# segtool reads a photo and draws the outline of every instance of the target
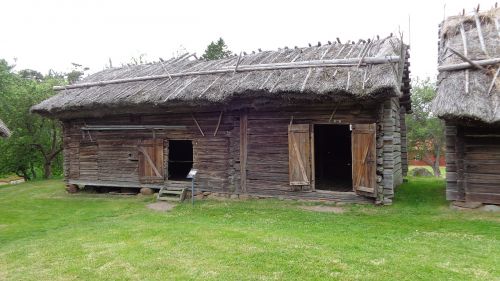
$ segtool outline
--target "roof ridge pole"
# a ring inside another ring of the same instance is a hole
[[[467,42],[464,25],[463,26],[463,22],[461,22],[460,27],[460,31],[462,39],[464,51],[464,56],[466,56],[468,55]],[[469,69],[466,69],[465,72],[465,93],[468,94],[469,92]]]
[[[489,55],[486,49],[486,48],[482,31],[480,19],[478,14],[476,10],[474,10],[474,16],[479,39],[481,47],[484,53],[489,57]]]

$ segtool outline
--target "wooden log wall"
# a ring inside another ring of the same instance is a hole
[[[454,125],[447,122],[446,131],[447,151],[446,155],[447,165],[447,188],[446,192],[448,200],[455,200],[496,204],[500,204],[500,135],[498,127],[476,126],[466,126]]]
[[[229,155],[229,146],[234,117],[228,113],[222,115],[221,121],[216,135],[214,135],[220,115],[220,111],[208,113],[199,113],[193,114],[206,136],[203,136],[195,123],[192,114],[147,115],[139,116],[125,116],[102,119],[79,119],[65,122],[64,133],[65,179],[92,182],[96,184],[100,182],[125,182],[140,186],[138,175],[138,151],[137,147],[141,140],[156,138],[165,140],[165,174],[168,174],[168,140],[193,140],[193,167],[199,169],[197,181],[197,186],[221,192],[230,192],[229,165],[233,162]],[[124,124],[185,126],[185,129],[174,129],[149,131],[145,130],[82,131],[81,127],[88,125],[122,125]]]
[[[349,194],[344,195],[352,198],[341,198],[326,192],[308,192],[307,188],[303,190],[292,189],[289,183],[288,150],[288,127],[289,123],[298,124],[363,124],[376,123],[378,116],[378,105],[374,104],[363,107],[359,105],[351,106],[339,106],[331,105],[314,105],[307,109],[303,107],[297,108],[290,107],[282,108],[278,111],[262,109],[258,111],[252,110],[248,112],[247,136],[248,140],[247,179],[246,184],[247,192],[251,194],[273,194],[285,196],[307,196],[311,197],[320,196],[331,200],[354,201],[360,196]],[[239,142],[235,141],[231,150],[236,152]],[[239,158],[239,154],[233,154],[236,163]],[[236,171],[240,165],[235,165]]]
[[[288,127],[289,123],[300,124],[311,124],[362,124],[377,123],[377,189],[382,197],[377,199],[392,198],[394,187],[402,182],[403,168],[400,130],[402,125],[398,98],[393,98],[383,103],[375,102],[364,104],[347,104],[341,105],[326,103],[307,106],[274,104],[266,106],[253,105],[249,108],[226,106],[221,117],[219,107],[205,112],[120,116],[101,119],[78,119],[64,122],[64,133],[65,179],[90,183],[127,183],[127,186],[140,185],[137,171],[138,167],[138,155],[137,146],[141,140],[155,138],[164,140],[165,175],[168,173],[168,140],[193,140],[193,167],[198,169],[197,188],[224,193],[246,193],[267,196],[281,196],[291,198],[303,198],[355,202],[369,202],[373,200],[352,193],[312,192],[309,188],[302,190],[292,190],[289,184],[288,165]],[[145,130],[81,131],[82,127],[88,125],[155,125],[186,126],[182,128],[149,131]],[[215,135],[219,117],[221,122]],[[246,148],[245,158],[240,152]]]
[[[447,183],[446,192],[446,196],[447,200],[464,200],[464,193],[458,191],[458,170],[461,170],[461,174],[463,172],[462,165],[458,166],[457,157],[457,128],[455,125],[447,123],[445,127],[446,151],[445,155],[446,163],[446,179]],[[463,156],[459,156],[459,157],[463,159]],[[463,179],[463,175],[461,178]]]
[[[407,136],[406,115],[406,110],[405,106],[401,106],[400,109],[400,123],[401,145],[401,157],[402,173],[402,177],[407,176],[408,170],[408,155],[407,140]]]
[[[391,98],[384,103],[382,128],[383,134],[383,183],[384,187],[383,192],[384,198],[392,198],[394,194],[394,188],[401,184],[403,181],[403,175],[401,145],[401,122],[400,105],[397,98]]]

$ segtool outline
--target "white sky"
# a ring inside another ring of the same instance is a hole
[[[237,53],[244,51],[250,52],[257,49],[270,50],[286,46],[305,46],[309,43],[334,41],[337,36],[343,41],[372,38],[377,35],[384,37],[391,33],[397,34],[400,26],[408,43],[408,15],[411,19],[411,69],[413,77],[432,77],[436,76],[438,25],[445,16],[456,15],[464,9],[469,12],[480,3],[482,11],[494,6],[494,1],[471,0],[397,1],[380,0],[372,1],[348,0],[337,1],[331,0],[274,1],[270,0],[234,1],[217,0],[201,1],[187,0],[165,1],[146,0],[134,1],[78,0],[0,0],[0,56],[13,64],[16,57],[17,70],[28,68],[46,73],[50,68],[59,71],[70,71],[72,61],[89,67],[91,72],[102,70],[110,58],[115,66],[128,62],[133,58],[145,53],[147,61],[154,61],[161,57],[167,59],[184,49],[201,55],[210,41],[223,37],[231,50]]]

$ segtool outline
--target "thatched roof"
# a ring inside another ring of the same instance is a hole
[[[500,123],[500,79],[498,75],[500,66],[500,13],[500,7],[485,12],[475,13],[447,18],[441,25],[440,30],[439,61],[438,93],[433,105],[435,113],[442,118],[452,120],[476,120],[486,123]],[[469,59],[482,65],[483,69],[473,67],[456,53],[457,51]],[[452,70],[449,66],[456,64],[464,64],[466,68]],[[480,22],[479,27],[476,21]]]
[[[7,127],[2,121],[1,119],[0,121],[0,137],[1,137],[5,138],[10,136],[11,132],[10,131]]]
[[[357,99],[375,98],[382,95],[389,96],[402,96],[400,89],[404,75],[408,80],[407,46],[393,36],[385,39],[344,44],[334,43],[303,48],[286,48],[275,51],[267,51],[210,61],[195,59],[189,56],[149,64],[107,69],[92,75],[75,85],[59,88],[61,92],[55,96],[33,107],[32,111],[41,114],[68,118],[73,113],[77,112],[81,116],[105,112],[113,112],[142,110],[180,105],[189,105],[224,104],[237,97],[264,97],[306,100],[314,100],[342,98]],[[408,95],[406,87],[404,91]]]

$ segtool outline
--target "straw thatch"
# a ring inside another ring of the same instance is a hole
[[[407,46],[403,45],[398,39],[391,37],[385,39],[344,44],[334,43],[304,48],[286,48],[275,51],[266,51],[212,61],[190,59],[186,56],[168,61],[149,64],[107,69],[87,77],[73,88],[65,88],[57,95],[33,107],[31,111],[44,115],[68,116],[72,112],[78,112],[82,117],[85,113],[108,112],[110,108],[116,113],[119,109],[131,111],[167,107],[182,104],[192,105],[223,104],[237,97],[263,97],[306,100],[314,100],[342,98],[357,99],[375,98],[381,96],[402,96],[400,89],[406,61]],[[294,66],[299,63],[313,61],[317,62],[335,59],[354,59],[355,63],[345,65],[305,67]],[[286,64],[287,69],[257,70],[249,68],[294,62],[293,66]],[[369,59],[383,59],[390,56],[401,60],[391,63],[368,63]],[[121,79],[150,77],[140,81],[125,82]]]
[[[11,134],[10,130],[7,127],[2,121],[1,119],[0,121],[0,137],[1,137],[5,138],[10,136]]]
[[[441,24],[440,32],[439,61],[440,68],[455,64],[464,63],[464,59],[455,54],[449,47],[473,61],[489,60],[495,62],[483,65],[484,70],[469,66],[465,69],[440,71],[438,78],[438,93],[433,106],[436,114],[442,118],[452,120],[476,120],[486,123],[500,123],[500,79],[498,75],[500,65],[494,60],[500,57],[500,7],[484,12],[451,17]],[[480,26],[476,25],[479,20]]]

